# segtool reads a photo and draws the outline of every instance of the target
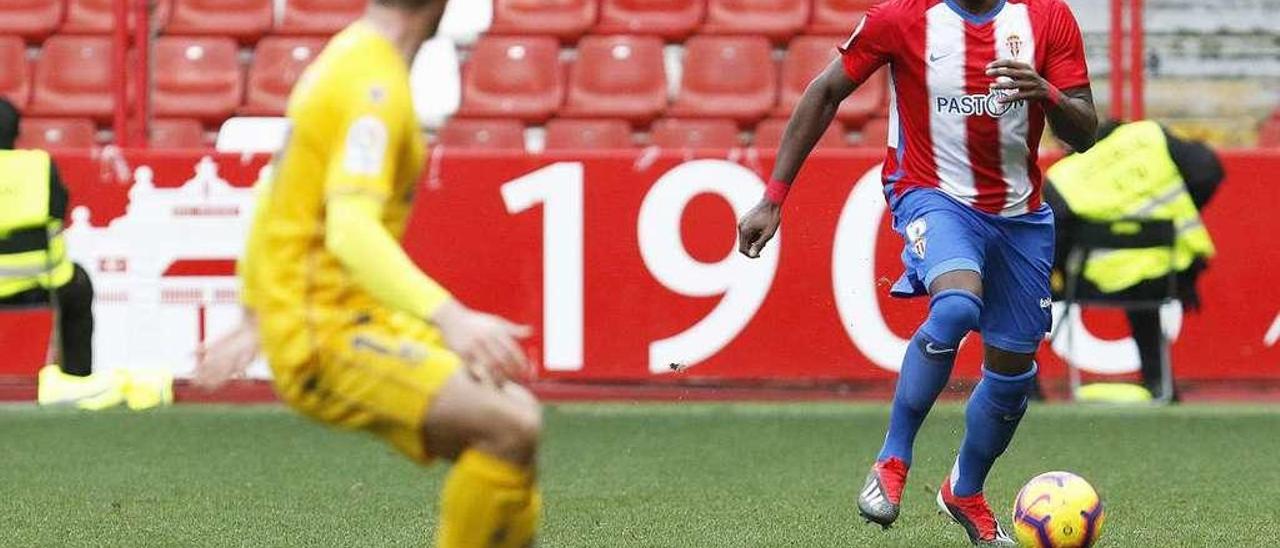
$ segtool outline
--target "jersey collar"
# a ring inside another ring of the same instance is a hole
[[[985,24],[993,20],[1000,12],[1006,3],[1006,0],[999,0],[991,9],[984,13],[979,14],[975,14],[967,10],[956,0],[943,0],[946,5],[968,22],[977,25]]]

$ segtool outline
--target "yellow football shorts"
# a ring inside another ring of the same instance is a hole
[[[304,415],[341,428],[366,430],[382,438],[413,460],[423,463],[431,461],[422,436],[422,429],[427,411],[437,391],[461,366],[461,360],[445,347],[438,331],[420,320],[396,313],[384,313],[370,316],[324,338],[311,364],[296,368],[273,368],[277,390],[286,402]]]

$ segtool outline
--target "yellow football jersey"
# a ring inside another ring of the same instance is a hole
[[[377,307],[372,297],[362,290],[325,246],[326,197],[355,192],[377,198],[384,204],[382,223],[392,236],[400,240],[412,205],[414,188],[424,162],[425,150],[413,111],[406,60],[392,43],[363,22],[356,22],[335,36],[313,64],[307,68],[290,96],[287,112],[291,127],[285,146],[276,156],[270,180],[264,182],[241,271],[245,303],[258,313],[264,345],[274,368],[309,360],[325,338]]]

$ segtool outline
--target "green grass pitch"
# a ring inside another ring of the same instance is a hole
[[[331,431],[275,406],[230,407],[191,405],[145,413],[109,412],[92,414],[18,406],[0,408],[0,545],[18,546],[423,546],[430,538],[443,465],[423,470],[396,456],[370,436]],[[963,410],[956,404],[940,405],[922,431],[899,525],[886,532],[860,521],[852,501],[882,438],[888,407],[868,404],[568,404],[549,406],[540,471],[546,504],[540,547],[964,546],[962,531],[935,513],[932,492],[952,461],[963,427]],[[1006,521],[1016,489],[1036,473],[1063,468],[1084,475],[1101,491],[1108,509],[1101,546],[1272,546],[1280,541],[1280,408],[1190,405],[1171,408],[1120,409],[1040,405],[1032,408],[1009,452],[997,466],[986,492]]]

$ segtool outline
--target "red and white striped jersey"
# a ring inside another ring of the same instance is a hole
[[[1012,217],[1040,208],[1042,178],[1037,163],[1039,144],[1046,120],[1042,105],[1037,102],[999,103],[1000,93],[989,89],[994,79],[986,74],[987,64],[1002,58],[1025,62],[1059,90],[1090,85],[1081,34],[1076,20],[1063,0],[999,0],[988,13],[976,14],[965,11],[956,0],[891,0],[872,7],[847,41],[839,47],[846,74],[860,84],[882,65],[889,65],[892,83],[888,149],[884,173],[887,194],[900,194],[912,188],[936,188],[982,211]]]

